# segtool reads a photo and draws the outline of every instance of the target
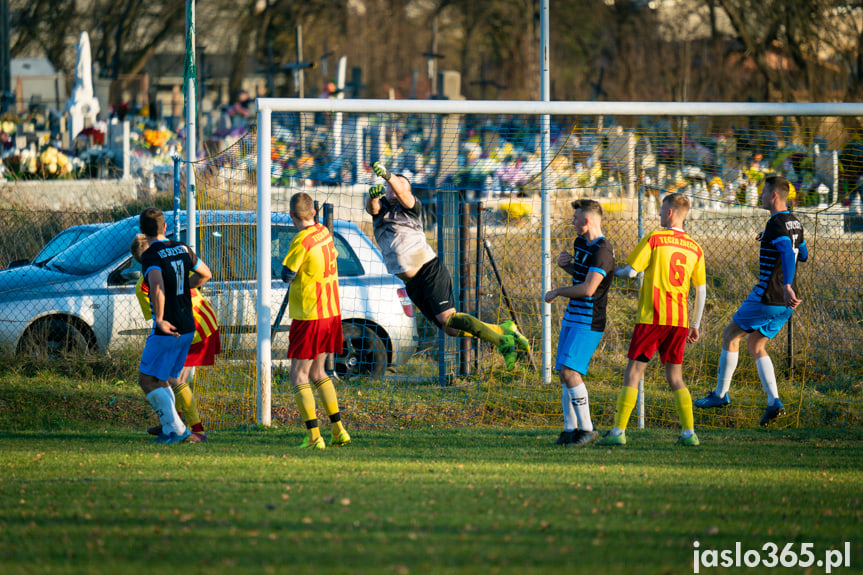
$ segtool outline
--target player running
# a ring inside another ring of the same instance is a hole
[[[801,222],[787,209],[787,200],[790,189],[789,182],[781,176],[770,176],[765,179],[760,198],[762,208],[771,212],[763,232],[759,233],[756,239],[760,240],[760,269],[759,280],[724,330],[722,348],[719,361],[716,389],[694,403],[697,408],[723,408],[731,403],[728,393],[733,375],[738,362],[740,341],[746,336],[748,349],[755,362],[761,384],[767,396],[767,406],[759,424],[766,427],[786,411],[780,399],[773,364],[766,350],[767,342],[777,335],[801,302],[796,287],[796,266],[798,261],[805,262],[809,258]]]

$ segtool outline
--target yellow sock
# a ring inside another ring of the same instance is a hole
[[[615,415],[614,418],[614,427],[625,430],[632,412],[636,405],[638,394],[638,389],[625,386],[623,386],[618,395]]]
[[[339,412],[338,402],[335,388],[330,377],[326,375],[323,379],[313,382],[321,401],[328,416],[331,416]]]
[[[184,413],[188,427],[195,426],[201,422],[195,398],[188,383],[184,382],[173,389],[176,401],[177,411]]]
[[[673,395],[681,426],[681,429],[685,430],[694,429],[694,419],[691,395],[688,389],[684,387],[684,388],[674,391]]]
[[[297,384],[293,388],[294,397],[302,419],[304,422],[317,421],[315,397],[310,385],[307,381],[306,383]]]
[[[332,422],[332,431],[334,435],[336,435],[345,431],[345,429],[341,421],[337,419],[337,421]]]
[[[343,425],[340,420],[340,412],[335,388],[330,377],[327,376],[313,383],[317,391],[320,399],[324,406],[325,410],[331,421],[334,433],[338,433],[344,430]]]
[[[496,346],[500,345],[501,337],[503,334],[502,330],[499,326],[488,324],[471,315],[462,313],[455,313],[450,316],[445,326],[459,330],[461,335],[467,335],[479,338]]]

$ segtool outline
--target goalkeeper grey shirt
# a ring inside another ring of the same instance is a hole
[[[417,198],[412,208],[406,209],[397,201],[391,203],[384,197],[380,197],[381,210],[373,218],[374,235],[383,256],[385,264],[389,273],[396,274],[419,268],[436,257],[435,252],[427,242],[422,221],[422,204]]]

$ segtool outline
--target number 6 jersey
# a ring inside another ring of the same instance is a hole
[[[291,319],[305,320],[326,319],[340,316],[340,304],[338,286],[337,253],[329,230],[323,224],[314,224],[298,232],[294,238],[284,259],[283,265],[296,275],[292,281],[289,290],[289,315]]]
[[[644,271],[644,279],[639,298],[639,309],[636,323],[682,327],[689,327],[687,298],[691,283],[695,287],[707,284],[703,249],[685,231],[674,228],[670,228],[651,233],[643,238],[625,261],[636,271]]]

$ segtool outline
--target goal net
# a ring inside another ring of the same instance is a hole
[[[353,424],[377,426],[502,424],[537,427],[561,427],[561,385],[553,368],[564,301],[544,304],[544,291],[572,281],[556,264],[558,252],[573,250],[572,199],[593,197],[603,205],[603,232],[613,242],[619,266],[643,235],[659,228],[659,203],[668,192],[684,192],[693,204],[685,229],[704,249],[708,280],[701,341],[687,346],[682,372],[694,399],[715,389],[723,328],[758,280],[759,244],[756,238],[770,214],[758,206],[759,183],[772,172],[787,177],[794,185],[792,208],[803,225],[811,259],[798,269],[802,303],[787,326],[767,345],[788,414],[777,421],[780,426],[859,425],[863,414],[863,280],[863,228],[859,184],[863,169],[863,142],[854,128],[863,112],[860,105],[589,103],[258,99],[258,125],[228,149],[194,164],[200,223],[199,251],[216,275],[209,288],[222,328],[224,352],[216,367],[199,370],[195,390],[212,427],[300,420],[292,398],[285,354],[291,331],[288,316],[272,331],[286,287],[279,279],[282,259],[295,232],[287,215],[290,195],[306,191],[320,204],[319,219],[335,231],[345,340],[343,352],[331,360],[344,419]],[[515,367],[508,371],[496,349],[479,339],[446,337],[409,302],[401,282],[386,273],[364,206],[375,160],[408,177],[422,206],[426,237],[452,275],[455,308],[494,325],[513,320],[531,343],[530,354],[521,352]],[[638,280],[614,280],[609,296],[607,328],[585,376],[594,424],[611,426],[637,306]],[[757,424],[766,402],[754,363],[743,345],[731,389],[732,405],[720,411],[695,411],[697,427],[751,427]],[[642,402],[633,417],[646,426],[677,426],[677,416],[659,359],[653,359],[644,378]],[[239,225],[208,227],[207,219],[228,209]]]

